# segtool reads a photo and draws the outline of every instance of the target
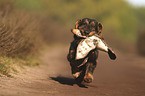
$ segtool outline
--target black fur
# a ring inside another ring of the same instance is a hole
[[[71,43],[68,56],[67,57],[68,61],[69,61],[71,66],[72,74],[75,74],[77,72],[81,72],[85,69],[83,68],[87,68],[85,74],[81,76],[83,76],[87,73],[93,74],[93,72],[97,64],[96,60],[98,57],[98,50],[94,50],[90,52],[88,56],[87,55],[88,60],[85,66],[85,67],[82,68],[84,69],[76,67],[78,66],[83,62],[85,58],[80,60],[75,60],[76,53],[76,49],[78,45],[82,38],[80,38],[75,35],[74,34],[74,39]],[[82,35],[87,36],[89,36],[90,32],[93,32],[99,35],[101,32],[102,28],[102,24],[93,19],[85,18],[83,19],[81,19],[76,22],[75,27],[75,28],[80,30],[82,34]],[[82,79],[81,80],[82,82]]]

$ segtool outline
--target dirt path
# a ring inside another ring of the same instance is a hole
[[[99,60],[98,65],[94,73],[94,79],[95,79],[93,83],[86,85],[86,87],[80,87],[76,85],[71,75],[69,63],[67,62],[66,57],[69,48],[65,47],[66,48],[60,47],[62,48],[54,48],[55,50],[50,49],[50,51],[49,52],[45,52],[41,59],[46,63],[39,66],[30,68],[31,67],[25,67],[25,69],[21,69],[19,73],[15,75],[15,78],[8,78],[6,77],[0,78],[0,96],[145,96],[145,58],[142,57],[142,58],[132,54],[125,54],[117,52],[117,57],[119,58],[115,61],[111,61],[107,55],[105,54],[107,53],[100,52]]]

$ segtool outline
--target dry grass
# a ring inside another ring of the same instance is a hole
[[[40,47],[40,40],[41,38],[39,34],[39,22],[37,21],[37,17],[34,15],[24,11],[22,12],[14,10],[15,11],[10,10],[10,8],[6,8],[8,9],[3,12],[1,12],[0,19],[0,53],[1,55],[14,56],[20,56],[18,57],[24,56],[31,55],[37,51]]]
[[[11,77],[11,75],[9,75],[10,71],[16,71],[14,67],[14,65],[29,65],[31,66],[40,64],[38,63],[38,58],[34,58],[38,55],[35,54],[38,54],[39,50],[43,44],[41,36],[41,24],[40,26],[41,21],[42,20],[38,19],[40,15],[36,14],[37,13],[32,13],[22,10],[16,10],[13,5],[13,4],[10,0],[2,1],[4,0],[0,1],[0,76],[6,75],[5,76]]]

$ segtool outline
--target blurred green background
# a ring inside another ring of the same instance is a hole
[[[106,37],[106,42],[108,39],[108,43],[115,47],[126,50],[126,46],[129,44],[134,46],[138,42],[139,34],[143,34],[144,33],[145,19],[144,20],[145,14],[145,7],[137,7],[133,6],[124,0],[1,0],[0,3],[1,8],[7,8],[3,6],[11,6],[10,10],[18,10],[17,14],[18,13],[21,12],[25,12],[25,14],[30,14],[31,18],[35,17],[38,24],[40,30],[39,31],[44,41],[48,44],[57,43],[61,43],[68,44],[72,39],[72,35],[70,31],[71,28],[74,28],[74,25],[77,20],[87,17],[87,18],[91,18],[95,19],[103,24],[103,32],[105,39]]]
[[[61,33],[59,33],[59,30],[54,32],[55,31],[51,31],[57,34],[53,34],[53,35],[62,34],[63,38],[65,36],[71,36],[67,33],[70,33],[68,29],[73,28],[75,23],[78,19],[85,18],[83,17],[93,18],[100,22],[104,25],[103,33],[112,36],[116,36],[121,39],[135,42],[137,38],[137,33],[139,30],[144,28],[145,22],[145,18],[144,20],[145,15],[144,10],[145,12],[145,8],[143,7],[134,7],[132,6],[128,3],[123,0],[76,0],[15,0],[14,3],[15,3],[17,8],[20,9],[25,9],[29,11],[36,11],[41,13],[39,14],[44,14],[48,16],[49,19],[53,19],[52,20],[50,23],[48,20],[46,24],[51,24],[51,22],[58,22],[58,25],[52,25],[54,26],[62,28],[65,26],[65,27],[68,31],[66,32],[64,29],[63,33],[61,28]],[[56,36],[52,36],[54,39],[59,38]],[[50,32],[48,32],[48,36],[49,34]],[[50,34],[51,36],[52,34],[52,33]],[[60,27],[59,25],[60,23]]]

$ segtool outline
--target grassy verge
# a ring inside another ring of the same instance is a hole
[[[11,73],[16,73],[20,72],[17,70],[17,66],[21,67],[22,69],[23,67],[24,66],[32,66],[30,67],[35,66],[37,66],[41,64],[41,62],[39,58],[35,57],[25,58],[26,59],[18,58],[13,58],[4,56],[0,56],[0,77],[5,76],[9,77],[13,77]]]
[[[37,57],[31,57],[23,59],[21,58],[15,58],[4,56],[0,56],[0,77],[5,76],[9,77],[13,77],[14,76],[10,73],[16,73],[20,72],[17,70],[17,66],[21,67],[22,69],[23,67],[24,66],[36,66],[40,65],[41,62],[39,58]]]

